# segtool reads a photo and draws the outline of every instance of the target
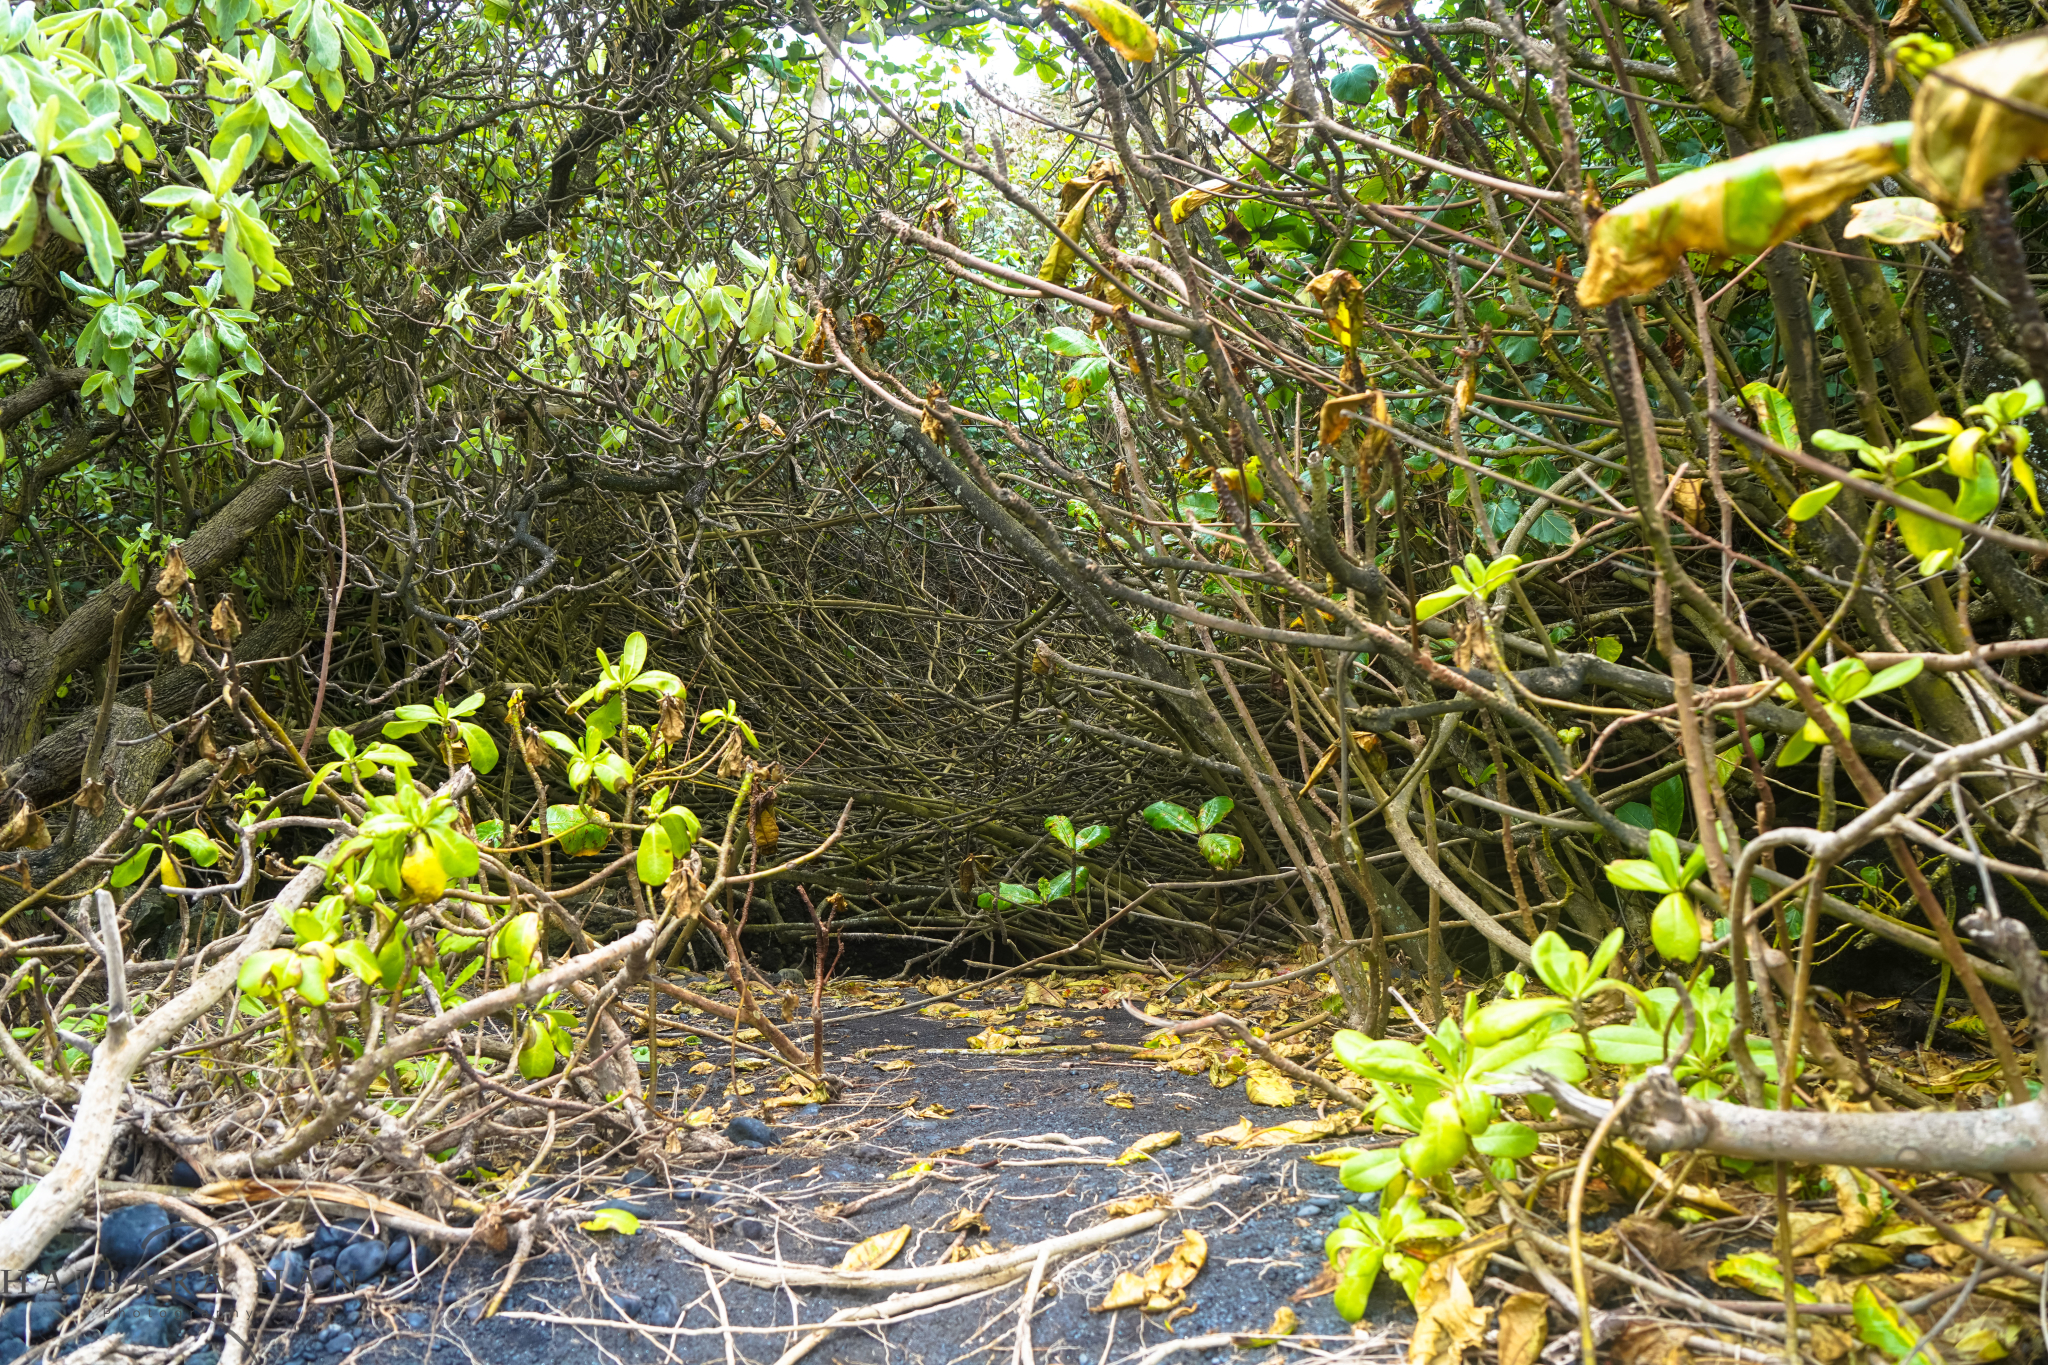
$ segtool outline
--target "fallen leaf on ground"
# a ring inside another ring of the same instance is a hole
[[[1784,1283],[1776,1254],[1758,1251],[1741,1253],[1726,1258],[1712,1267],[1710,1274],[1716,1283],[1744,1289],[1761,1298],[1775,1301],[1782,1298]],[[1818,1301],[1817,1296],[1803,1285],[1795,1285],[1794,1293],[1796,1301],[1810,1303]]]
[[[998,1033],[992,1026],[971,1037],[966,1041],[970,1049],[986,1051],[1000,1051],[1013,1048],[1018,1045],[1015,1036]]]
[[[712,1074],[718,1070],[717,1066],[707,1060],[697,1063],[688,1069],[688,1075],[705,1075]]]
[[[944,1231],[951,1233],[971,1232],[986,1233],[990,1230],[981,1209],[975,1208],[968,1208],[957,1211],[945,1225]]]
[[[1179,1307],[1186,1298],[1186,1290],[1205,1265],[1208,1252],[1206,1239],[1195,1229],[1185,1229],[1181,1242],[1168,1257],[1142,1273],[1126,1272],[1119,1275],[1102,1302],[1093,1311],[1105,1311],[1136,1306],[1147,1312],[1165,1312]]]
[[[1228,1127],[1199,1135],[1197,1141],[1203,1145],[1224,1146],[1234,1146],[1248,1139],[1255,1130],[1249,1119],[1241,1117],[1237,1123]]]
[[[1272,1322],[1263,1335],[1239,1338],[1236,1344],[1246,1347],[1259,1348],[1273,1346],[1280,1338],[1292,1335],[1298,1329],[1298,1316],[1290,1306],[1282,1305],[1275,1310]]]
[[[1121,1166],[1148,1159],[1152,1153],[1169,1148],[1180,1141],[1182,1134],[1176,1130],[1151,1133],[1136,1140],[1109,1164],[1113,1166]]]
[[[874,1068],[879,1071],[888,1072],[899,1072],[914,1069],[915,1063],[908,1059],[897,1059],[873,1063]]]
[[[1695,1365],[1695,1359],[1685,1343],[1688,1333],[1683,1330],[1654,1325],[1637,1325],[1622,1333],[1608,1348],[1615,1365]]]
[[[1135,1103],[1134,1097],[1127,1092],[1117,1091],[1104,1096],[1104,1102],[1112,1106],[1127,1109],[1133,1108]]]
[[[896,1228],[872,1236],[858,1243],[847,1251],[838,1268],[847,1271],[865,1271],[878,1269],[888,1264],[904,1247],[911,1233],[911,1225],[907,1223]]]
[[[1168,1205],[1170,1201],[1166,1196],[1155,1194],[1146,1194],[1118,1200],[1106,1206],[1105,1213],[1112,1218],[1128,1217]]]
[[[1294,1082],[1269,1065],[1262,1063],[1249,1067],[1245,1075],[1246,1098],[1250,1103],[1271,1107],[1290,1107],[1297,1102],[1298,1096]]]
[[[1027,983],[1022,998],[1022,1003],[1026,1006],[1045,1006],[1057,1008],[1064,1007],[1065,1001],[1057,991],[1040,980],[1032,980]]]
[[[1491,1255],[1505,1244],[1508,1229],[1500,1228],[1460,1245],[1427,1265],[1412,1295],[1418,1318],[1408,1355],[1409,1365],[1459,1365],[1466,1351],[1481,1349],[1493,1309],[1475,1304],[1467,1273],[1484,1266]]]
[[[1325,1263],[1311,1280],[1289,1296],[1291,1302],[1300,1303],[1331,1294],[1337,1286],[1338,1276],[1335,1268]]]
[[[951,1116],[955,1111],[943,1105],[935,1103],[910,1110],[912,1116],[919,1119],[934,1120]]]
[[[1512,1295],[1497,1307],[1499,1365],[1534,1365],[1548,1340],[1548,1296],[1539,1292],[1525,1292]]]

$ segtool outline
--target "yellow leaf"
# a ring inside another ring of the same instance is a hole
[[[904,1248],[912,1229],[908,1223],[888,1231],[876,1234],[858,1243],[847,1251],[838,1268],[847,1271],[865,1271],[878,1269],[888,1264]]]
[[[718,1069],[716,1065],[708,1061],[702,1061],[695,1064],[687,1070],[690,1075],[707,1075],[715,1073]]]
[[[2008,101],[2040,104],[2048,100],[2048,31],[2036,31],[2016,40],[1977,47],[1941,64],[1923,78],[1914,100],[1909,170],[1914,180],[1954,214],[1978,206],[1984,185],[2048,150],[2048,122],[2027,115]]]
[[[1180,1131],[1162,1131],[1149,1134],[1136,1140],[1121,1154],[1109,1163],[1113,1166],[1121,1166],[1148,1159],[1152,1153],[1163,1150],[1176,1144],[1182,1137]]]
[[[1249,1119],[1241,1117],[1237,1123],[1228,1127],[1202,1134],[1196,1139],[1204,1145],[1234,1146],[1248,1139],[1255,1130]]]
[[[1134,11],[1115,0],[1063,0],[1065,8],[1087,20],[1102,38],[1120,56],[1132,62],[1152,62],[1157,54],[1157,38],[1150,26]]]
[[[1222,179],[1209,179],[1203,181],[1174,199],[1169,203],[1169,214],[1172,221],[1178,223],[1229,188],[1230,181]]]
[[[1477,1351],[1482,1345],[1492,1310],[1475,1304],[1468,1280],[1468,1272],[1483,1265],[1506,1242],[1507,1229],[1497,1229],[1456,1248],[1427,1264],[1411,1295],[1417,1311],[1417,1325],[1409,1347],[1408,1365],[1459,1365],[1467,1350]]]
[[[1298,1328],[1298,1317],[1291,1307],[1283,1304],[1276,1309],[1272,1322],[1262,1336],[1239,1338],[1235,1344],[1246,1347],[1259,1348],[1273,1346],[1280,1338],[1292,1335]]]
[[[1105,1213],[1112,1218],[1123,1218],[1167,1206],[1170,1202],[1167,1197],[1156,1194],[1146,1194],[1116,1201],[1106,1206]]]
[[[1056,238],[1039,272],[1040,278],[1050,283],[1064,284],[1078,258],[1078,253],[1060,238]],[[1067,239],[1080,241],[1083,223],[1089,208],[1106,181],[1098,180],[1086,186],[1070,210],[1065,213],[1060,223],[1060,229]]]
[[[1534,1365],[1548,1339],[1547,1295],[1539,1292],[1523,1292],[1511,1296],[1497,1308],[1499,1365]]]
[[[1194,1229],[1185,1229],[1179,1244],[1169,1256],[1143,1273],[1127,1272],[1120,1274],[1103,1301],[1092,1311],[1102,1311],[1135,1306],[1146,1312],[1165,1312],[1181,1306],[1186,1297],[1186,1290],[1206,1264],[1208,1245],[1202,1234]]]
[[[914,1069],[915,1063],[907,1059],[896,1059],[875,1064],[875,1070],[886,1072],[898,1072]]]
[[[1134,1107],[1134,1097],[1127,1092],[1118,1091],[1104,1096],[1104,1102],[1110,1106],[1125,1109],[1130,1109]]]
[[[1897,245],[1942,239],[1948,227],[1938,208],[1928,200],[1910,196],[1896,196],[1860,201],[1853,205],[1843,235],[1848,238],[1869,238],[1880,243]]]
[[[971,1037],[967,1040],[970,1049],[994,1052],[1009,1049],[1018,1045],[1015,1036],[998,1033],[992,1026],[978,1034]]]
[[[1260,1062],[1247,1071],[1245,1081],[1246,1098],[1250,1103],[1272,1107],[1290,1107],[1296,1103],[1298,1098],[1294,1083],[1269,1065]]]
[[[1596,307],[1652,288],[1670,275],[1688,251],[1723,257],[1758,255],[1826,217],[1876,179],[1901,169],[1913,128],[1904,122],[1875,125],[1785,142],[1673,177],[1622,202],[1595,220],[1585,270],[1575,292],[1582,307]]]
[[[1065,1002],[1057,990],[1040,980],[1033,980],[1027,983],[1021,1003],[1027,1007],[1041,1006],[1055,1008],[1064,1008]]]

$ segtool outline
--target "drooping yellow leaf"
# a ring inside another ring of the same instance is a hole
[[[1056,238],[1039,272],[1039,278],[1051,283],[1064,284],[1080,256],[1064,239]],[[1085,218],[1089,208],[1105,182],[1096,181],[1087,185],[1071,208],[1066,211],[1060,223],[1060,229],[1067,239],[1079,240]]]
[[[2037,106],[2048,104],[2048,30],[2036,30],[2016,39],[1973,49],[1937,66],[1922,80],[1913,105],[1910,174],[1949,213],[1956,214],[1979,205],[1985,183],[2048,151],[2048,122],[2025,113],[2008,101]]]
[[[1109,1163],[1113,1166],[1122,1166],[1149,1159],[1151,1154],[1169,1148],[1180,1141],[1182,1135],[1177,1129],[1152,1133],[1139,1138]]]
[[[1534,1365],[1548,1339],[1548,1295],[1532,1291],[1512,1295],[1497,1307],[1499,1365]]]
[[[1347,349],[1355,348],[1358,340],[1355,322],[1363,314],[1364,298],[1362,286],[1348,270],[1331,270],[1308,282],[1305,290],[1321,309],[1336,344]]]
[[[1248,1069],[1245,1079],[1246,1098],[1250,1103],[1272,1107],[1290,1107],[1297,1102],[1298,1096],[1294,1082],[1267,1064],[1259,1063]]]
[[[1200,182],[1194,187],[1173,199],[1169,205],[1169,214],[1172,221],[1178,223],[1229,188],[1230,181],[1222,179],[1209,179]]]
[[[911,1233],[911,1225],[905,1224],[896,1228],[874,1235],[858,1243],[847,1251],[838,1268],[847,1271],[865,1271],[878,1269],[885,1266],[901,1252]]]
[[[1206,1263],[1208,1252],[1206,1239],[1195,1229],[1184,1229],[1180,1243],[1168,1257],[1143,1272],[1125,1272],[1119,1275],[1104,1298],[1092,1311],[1104,1311],[1137,1306],[1146,1312],[1167,1312],[1180,1306],[1186,1300],[1186,1290]]]
[[[1117,54],[1129,61],[1150,63],[1156,58],[1158,45],[1156,35],[1150,26],[1133,10],[1115,0],[1061,0],[1065,8],[1085,19]]]
[[[1896,196],[1859,201],[1853,205],[1843,235],[1848,238],[1864,237],[1883,244],[1898,245],[1941,239],[1950,227],[1935,204],[1925,199],[1911,196]]]
[[[1602,215],[1593,225],[1586,269],[1575,290],[1581,306],[1594,307],[1650,289],[1670,275],[1688,251],[1719,257],[1751,256],[1763,252],[1826,217],[1875,180],[1904,166],[1911,124],[1889,123],[1786,142],[1680,175],[1628,199]]]

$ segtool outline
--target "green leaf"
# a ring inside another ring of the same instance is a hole
[[[81,241],[95,274],[102,284],[112,281],[115,259],[125,255],[125,248],[118,224],[97,191],[64,158],[53,158],[66,209],[80,233]]]
[[[582,1228],[592,1231],[614,1232],[629,1236],[636,1234],[639,1228],[639,1218],[625,1208],[605,1207],[594,1210],[590,1219],[579,1223]]]
[[[1654,828],[1674,836],[1681,827],[1686,805],[1683,775],[1674,775],[1652,788],[1651,806]]]
[[[160,846],[155,843],[146,843],[134,851],[113,868],[109,875],[109,885],[115,889],[124,888],[140,879],[147,871],[151,855],[157,852]]]
[[[1616,808],[1615,813],[1617,819],[1622,823],[1646,830],[1653,829],[1655,825],[1655,818],[1651,806],[1638,802],[1628,802]]]
[[[1801,494],[1791,505],[1788,514],[1791,520],[1804,523],[1820,513],[1840,492],[1843,485],[1838,481],[1825,484]]]
[[[1076,846],[1077,835],[1072,820],[1063,814],[1045,817],[1044,825],[1061,846],[1072,851]]]
[[[1531,947],[1531,965],[1541,980],[1555,993],[1566,998],[1576,998],[1581,986],[1580,976],[1585,966],[1585,955],[1573,950],[1555,930],[1545,930]]]
[[[1872,677],[1859,694],[1859,698],[1866,698],[1904,685],[1920,675],[1924,668],[1924,661],[1916,656],[1885,668]]]
[[[1595,656],[1606,662],[1617,662],[1623,653],[1623,646],[1619,637],[1609,636],[1593,637],[1593,642]]]
[[[1160,801],[1148,806],[1141,812],[1142,818],[1156,830],[1178,832],[1198,836],[1202,831],[1197,822],[1195,816],[1184,807],[1171,802]]]
[[[1198,828],[1205,833],[1214,828],[1219,821],[1232,812],[1234,808],[1234,800],[1227,796],[1217,796],[1204,803],[1200,810],[1197,818]]]
[[[35,1181],[15,1187],[11,1196],[11,1208],[19,1209],[24,1204],[37,1187]]]
[[[1077,832],[1073,846],[1076,852],[1085,852],[1106,842],[1114,835],[1111,826],[1098,824],[1085,827]]]
[[[1624,889],[1661,894],[1667,893],[1672,889],[1662,871],[1654,864],[1648,861],[1628,859],[1610,862],[1604,871],[1611,884]]]
[[[1454,586],[1423,596],[1416,604],[1414,620],[1418,622],[1430,619],[1465,598],[1472,595],[1470,590],[1463,586]]]
[[[170,841],[184,851],[194,864],[203,868],[210,868],[217,864],[223,856],[223,851],[215,841],[202,831],[194,829],[177,832],[170,836]]]
[[[675,858],[664,826],[655,824],[642,831],[636,858],[636,871],[641,883],[651,886],[665,885],[673,871]]]
[[[469,754],[470,765],[479,775],[491,773],[499,761],[499,750],[494,740],[482,726],[466,721],[457,721],[456,725]]]
[[[1241,859],[1243,851],[1242,842],[1236,835],[1211,832],[1200,835],[1197,842],[1198,851],[1212,867],[1220,871],[1227,871],[1235,867]]]
[[[352,939],[335,946],[336,959],[366,985],[371,986],[383,985],[383,971],[375,956],[364,942]]]
[[[1503,1121],[1495,1123],[1484,1133],[1473,1139],[1473,1146],[1480,1154],[1490,1158],[1524,1160],[1536,1151],[1539,1143],[1539,1134],[1532,1128],[1519,1122]]]
[[[1742,386],[1742,396],[1755,414],[1764,435],[1777,444],[1788,449],[1799,449],[1801,444],[1794,411],[1788,396],[1767,383],[1756,381]]]

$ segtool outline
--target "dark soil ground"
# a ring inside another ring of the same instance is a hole
[[[568,1360],[771,1365],[811,1326],[842,1307],[879,1301],[883,1294],[757,1288],[710,1270],[662,1230],[682,1231],[720,1250],[831,1267],[862,1238],[908,1224],[910,1240],[890,1268],[938,1264],[952,1247],[1004,1250],[1099,1224],[1114,1200],[1182,1188],[1217,1172],[1246,1177],[1208,1202],[1127,1239],[1050,1264],[1031,1330],[1034,1365],[1092,1365],[1133,1360],[1159,1344],[1213,1332],[1258,1332],[1284,1304],[1347,1359],[1394,1358],[1414,1316],[1397,1288],[1383,1283],[1358,1334],[1338,1318],[1318,1277],[1322,1241],[1346,1199],[1334,1169],[1305,1159],[1345,1140],[1243,1151],[1197,1139],[1248,1117],[1256,1127],[1316,1116],[1306,1101],[1286,1110],[1248,1105],[1242,1083],[1220,1089],[1143,1057],[1101,1052],[985,1052],[967,1046],[989,1021],[924,1017],[922,993],[890,986],[879,993],[911,1008],[879,1017],[827,1004],[828,1069],[852,1082],[837,1103],[765,1110],[777,1069],[750,1072],[761,1093],[731,1097],[715,1121],[765,1116],[775,1125],[773,1145],[667,1158],[664,1170],[594,1164],[541,1189],[581,1209],[612,1201],[642,1219],[636,1235],[576,1231],[535,1247],[498,1314],[478,1319],[505,1276],[509,1256],[474,1246],[425,1266],[430,1248],[392,1239],[391,1268],[350,1289],[347,1232],[336,1228],[310,1249],[312,1288],[265,1294],[252,1359],[274,1365],[419,1362],[536,1365]],[[810,1361],[931,1365],[1016,1360],[1021,1281],[880,1331],[842,1330],[808,1356]],[[211,1282],[182,1283],[144,1267],[118,1286],[135,1297],[122,1323],[170,1351],[132,1352],[131,1359],[210,1365],[221,1338],[210,1330]],[[1208,1261],[1171,1325],[1136,1309],[1091,1312],[1118,1273],[1164,1260],[1189,1226],[1208,1238]],[[1034,1008],[1005,1021],[1041,1047],[1141,1042],[1145,1026],[1090,997],[1085,1008]],[[724,1051],[664,1053],[662,1106],[718,1105],[732,1077]],[[1106,1165],[1140,1136],[1176,1129],[1180,1142],[1130,1166]],[[1001,996],[961,1002],[972,1010],[1017,1001],[1018,981]]]

